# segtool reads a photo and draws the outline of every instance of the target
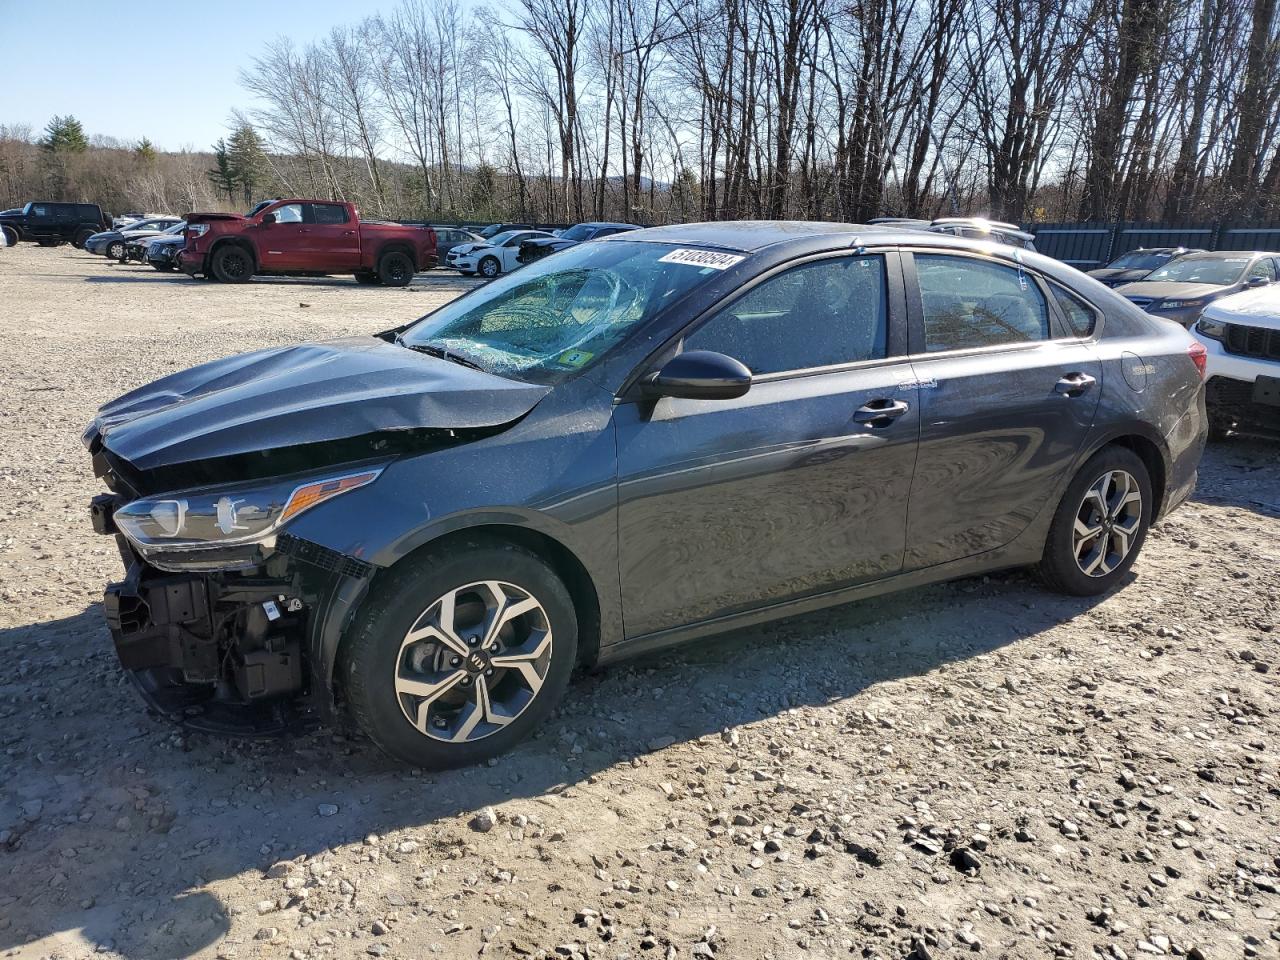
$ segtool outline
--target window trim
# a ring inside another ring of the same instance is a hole
[[[1018,261],[1011,253],[1007,258],[993,255],[982,251],[912,245],[900,249],[906,296],[910,349],[908,356],[916,360],[1016,351],[1058,343],[1095,343],[1101,336],[1105,315],[1094,303],[1065,284],[1047,277],[1033,267]],[[922,299],[915,262],[915,254],[947,256],[976,260],[1009,269],[1022,269],[1034,282],[1044,298],[1049,312],[1050,336],[1046,339],[1020,343],[995,344],[938,351],[926,350]],[[1050,286],[1054,282],[1071,292],[1094,312],[1095,323],[1091,334],[1085,337],[1075,335],[1058,307]]]
[[[852,256],[879,256],[883,258],[886,284],[886,357],[829,365],[752,375],[752,384],[829,374],[898,362],[907,359],[907,317],[901,255],[897,245],[868,245],[855,248],[846,247],[795,257],[763,271],[716,300],[671,334],[632,369],[615,396],[615,403],[639,400],[638,384],[642,377],[655,370],[682,350],[685,337],[758,286],[792,269],[823,260]]]

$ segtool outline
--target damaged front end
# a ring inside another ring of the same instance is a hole
[[[204,488],[180,494],[146,495],[129,486],[113,468],[99,438],[90,442],[102,475],[113,492],[95,497],[90,506],[95,531],[115,537],[126,572],[124,580],[106,585],[103,610],[120,660],[151,707],[170,719],[196,729],[245,736],[274,735],[331,712],[329,655],[377,567],[283,532],[279,527],[292,514],[377,478],[381,467],[370,464],[337,477],[252,484],[238,488]]]

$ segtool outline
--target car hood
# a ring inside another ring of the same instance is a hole
[[[1204,315],[1220,322],[1280,330],[1280,284],[1246,291],[1218,299],[1204,309]]]
[[[518,420],[530,411],[551,388],[514,381],[425,355],[374,337],[354,337],[253,352],[207,363],[163,378],[117,398],[101,408],[85,437],[87,444],[100,434],[107,449],[142,471],[208,459],[365,436],[383,431],[495,428]]]
[[[1227,286],[1199,283],[1164,281],[1142,281],[1128,284],[1116,288],[1116,292],[1127,297],[1136,296],[1157,299],[1194,299],[1219,295],[1225,290],[1229,289]]]
[[[473,242],[469,241],[453,245],[451,249],[452,253],[464,254],[483,249],[491,248],[491,244],[484,242]]]
[[[1104,282],[1114,283],[1136,281],[1147,275],[1152,270],[1140,268],[1130,268],[1126,269],[1116,268],[1101,268],[1089,271],[1088,275]]]

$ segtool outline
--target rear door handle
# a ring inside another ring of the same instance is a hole
[[[1086,392],[1097,382],[1095,377],[1085,373],[1077,372],[1064,375],[1055,385],[1055,392],[1068,397],[1074,397],[1079,396]]]
[[[909,410],[909,406],[905,401],[880,398],[868,402],[855,410],[853,418],[856,422],[863,423],[874,428],[881,428],[886,427]]]

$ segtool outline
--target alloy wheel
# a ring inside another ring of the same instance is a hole
[[[551,663],[553,640],[549,618],[541,603],[530,592],[514,584],[500,581],[480,581],[453,589],[430,604],[403,637],[393,678],[398,702],[407,720],[421,733],[436,740],[455,743],[478,741],[500,731],[523,713],[539,694]]]
[[[1091,577],[1105,577],[1117,568],[1130,553],[1140,530],[1142,519],[1142,497],[1139,485],[1133,476],[1122,470],[1112,470],[1103,474],[1086,490],[1075,519],[1073,541],[1076,563],[1081,571]]]

